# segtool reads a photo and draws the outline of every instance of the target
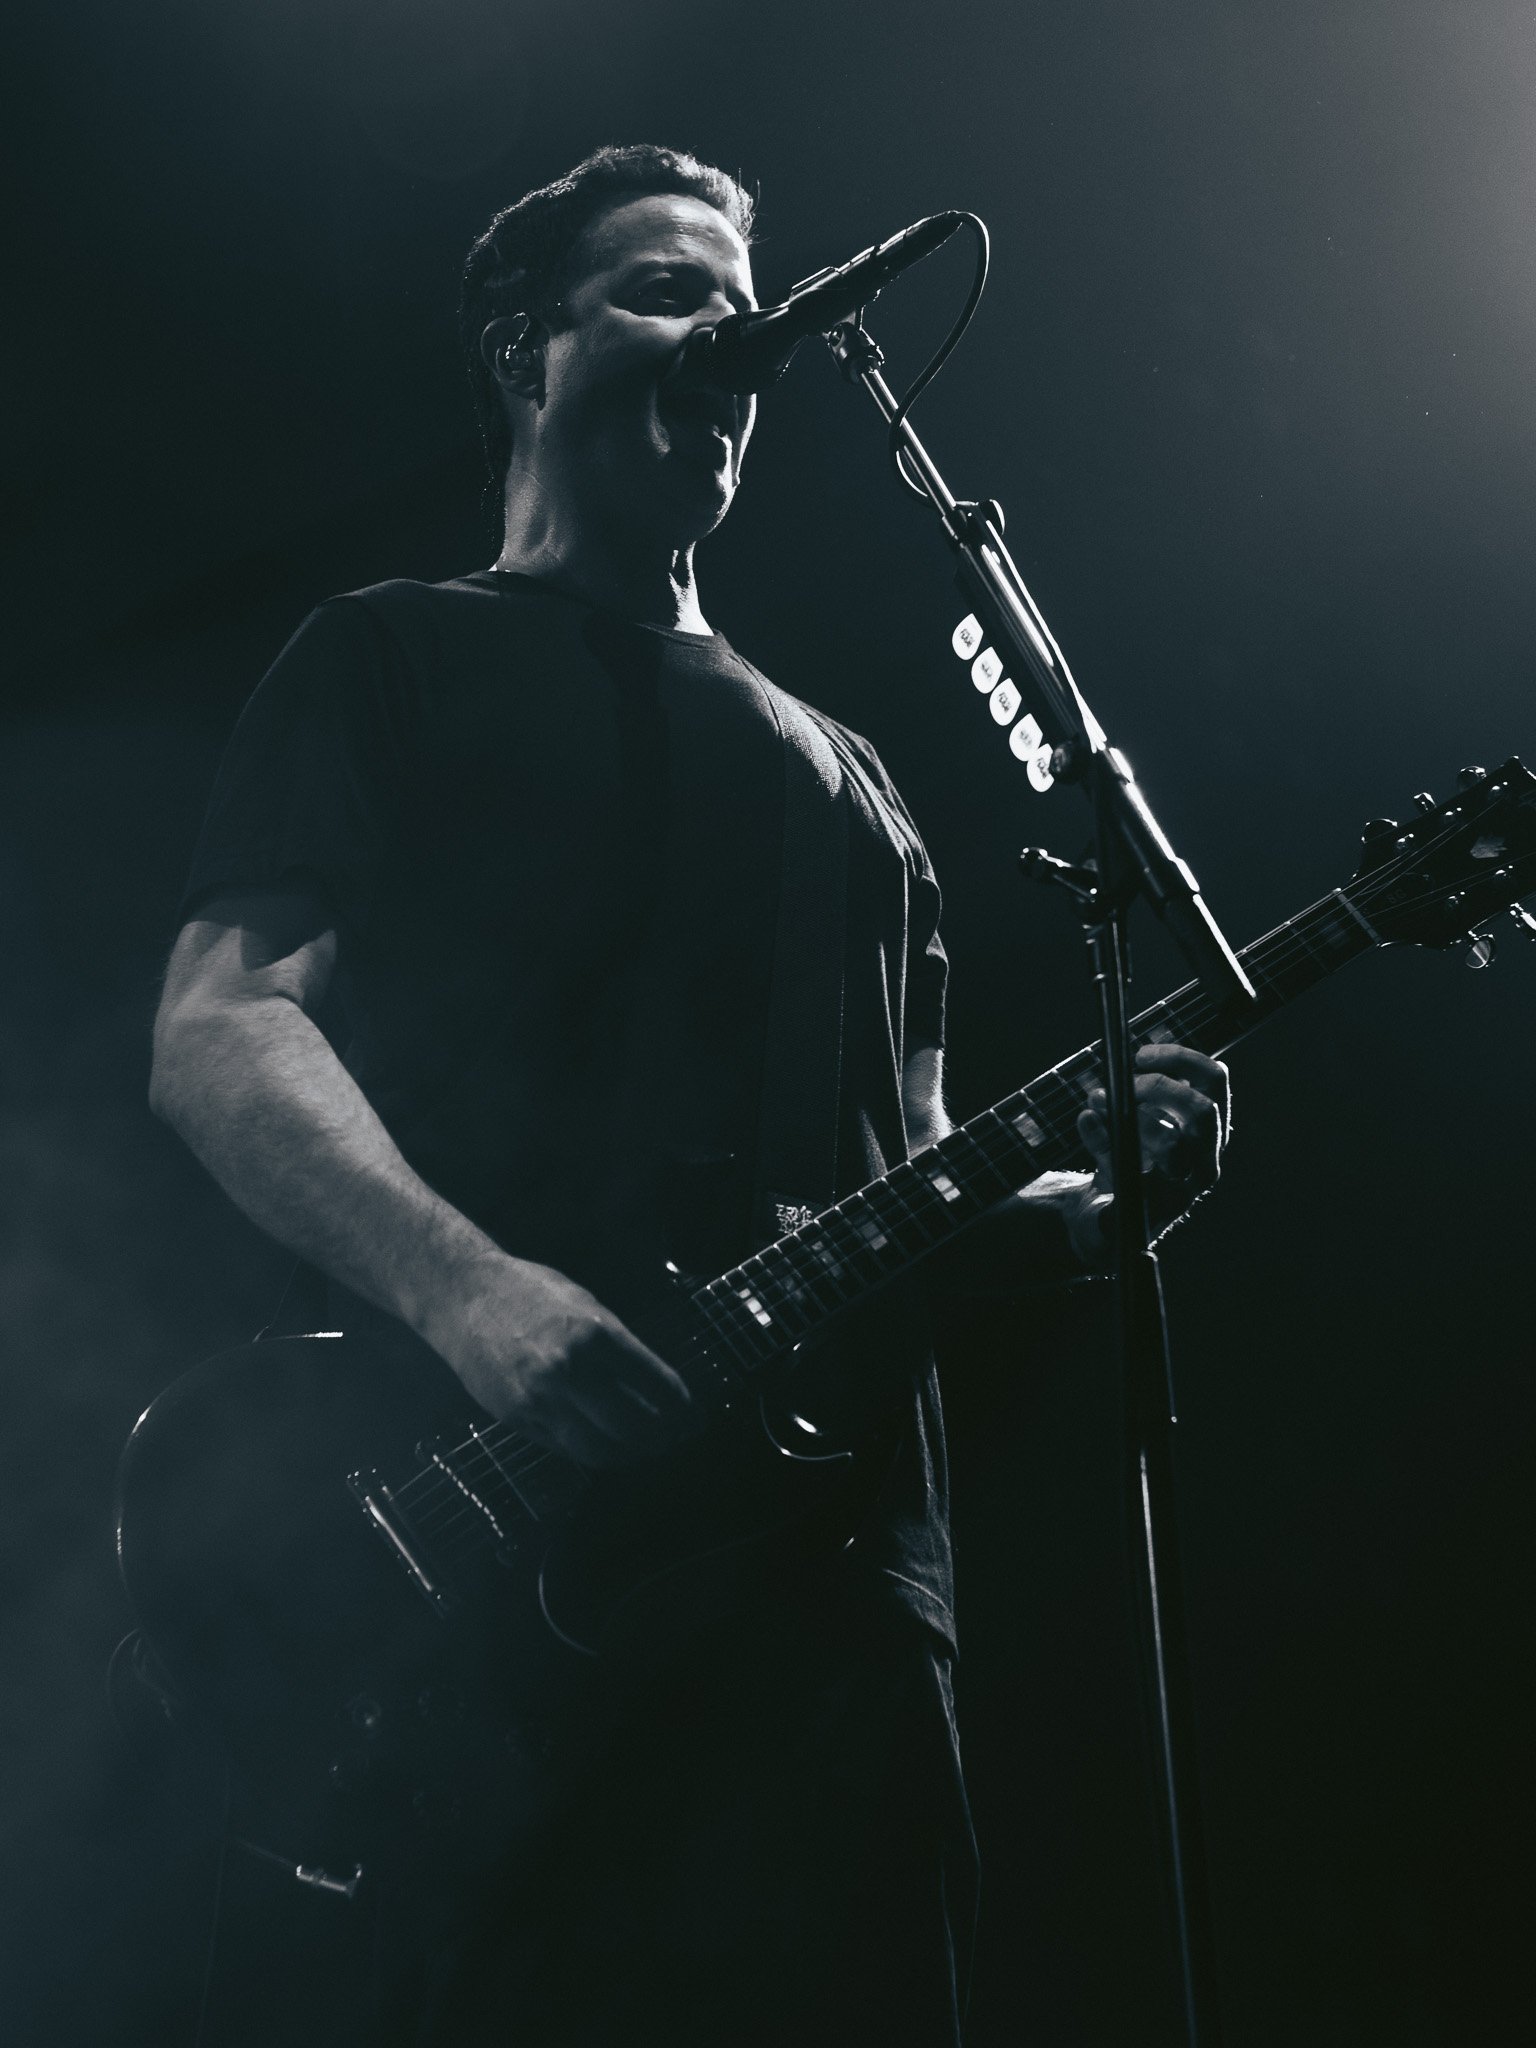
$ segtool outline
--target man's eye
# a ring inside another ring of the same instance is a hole
[[[639,296],[640,303],[645,310],[668,310],[685,311],[692,310],[696,297],[680,284],[663,282],[655,282],[644,287]]]

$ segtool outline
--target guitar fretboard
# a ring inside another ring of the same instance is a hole
[[[1075,1127],[1089,1091],[1100,1084],[1100,1047],[1096,1042],[694,1293],[691,1302],[718,1341],[723,1363],[746,1377],[818,1331],[834,1317],[949,1241],[1008,1195],[1045,1171],[1082,1165],[1085,1155]],[[1258,997],[1240,1010],[1218,1008],[1194,981],[1137,1015],[1131,1026],[1138,1045],[1171,1041],[1216,1055],[1294,998],[1380,941],[1360,903],[1337,889],[1244,950],[1240,957]]]

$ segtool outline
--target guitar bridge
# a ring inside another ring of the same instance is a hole
[[[348,1488],[376,1532],[388,1546],[417,1589],[440,1617],[446,1617],[455,1605],[454,1596],[435,1579],[389,1489],[374,1469],[350,1474],[347,1481]]]

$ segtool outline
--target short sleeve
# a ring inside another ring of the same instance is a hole
[[[358,929],[366,922],[379,865],[394,832],[410,738],[408,678],[397,646],[360,601],[341,597],[312,611],[264,676],[237,723],[216,777],[181,905],[183,922],[215,893],[302,878],[314,887],[342,921]]]
[[[940,891],[924,849],[922,871],[915,881],[911,896],[908,935],[905,1031],[905,1044],[908,1051],[924,1047],[942,1048],[945,1042],[945,1010],[948,974],[948,958],[938,929],[941,906]]]
[[[948,959],[939,931],[942,900],[934,870],[915,823],[873,746],[859,735],[840,727],[894,821],[905,844],[909,869],[903,1043],[907,1052],[927,1047],[942,1048],[944,1044]]]

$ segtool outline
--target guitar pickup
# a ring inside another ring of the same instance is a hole
[[[456,1604],[453,1595],[435,1579],[402,1511],[375,1470],[358,1471],[348,1475],[347,1486],[375,1531],[386,1544],[423,1597],[440,1617],[446,1618]]]

